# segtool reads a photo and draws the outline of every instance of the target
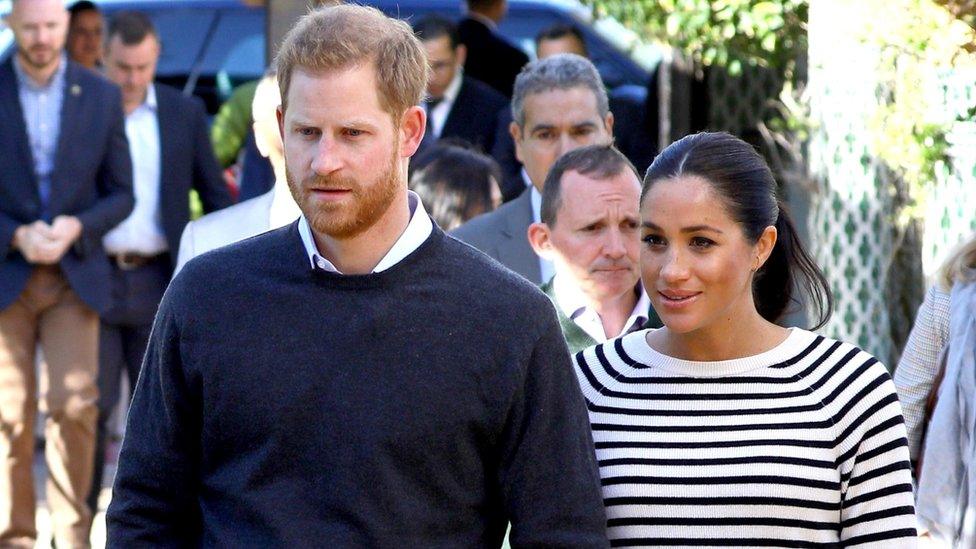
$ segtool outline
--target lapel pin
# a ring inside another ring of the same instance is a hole
[[[79,85],[75,84],[71,86],[70,91],[71,95],[75,96],[79,96],[81,93],[81,88]]]

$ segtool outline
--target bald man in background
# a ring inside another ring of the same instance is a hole
[[[46,414],[45,453],[49,474],[47,494],[55,540],[59,547],[87,547],[91,511],[85,501],[91,482],[96,417],[99,315],[110,306],[109,264],[102,246],[102,237],[129,214],[133,207],[132,169],[123,120],[120,89],[99,76],[68,60],[64,48],[69,16],[60,0],[15,0],[8,22],[16,40],[17,53],[0,66],[0,195],[0,451],[3,455],[0,484],[0,547],[33,547],[36,538],[34,485],[32,476],[34,419],[39,405]],[[35,354],[39,343],[45,357],[40,376],[41,398],[38,403]]]

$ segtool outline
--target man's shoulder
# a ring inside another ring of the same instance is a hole
[[[493,211],[485,213],[471,219],[466,223],[452,231],[450,235],[481,249],[485,243],[496,240],[499,234],[511,225],[513,220],[532,222],[532,212],[531,199],[528,189],[515,199],[503,204]]]
[[[460,239],[454,234],[445,237],[446,242],[441,257],[441,262],[457,277],[464,280],[464,286],[480,292],[491,293],[491,299],[477,300],[486,303],[493,301],[506,304],[526,303],[527,298],[537,306],[541,305],[548,307],[549,301],[536,285],[480,251],[474,245]]]
[[[273,190],[269,192],[245,201],[205,215],[198,219],[191,222],[194,238],[199,241],[205,243],[221,240],[227,241],[217,246],[222,246],[267,230],[269,224],[268,220]]]
[[[458,23],[457,29],[462,42],[467,38],[471,38],[475,37],[480,38],[491,35],[491,30],[482,22],[470,16],[464,16]]]
[[[220,244],[193,257],[178,274],[177,278],[202,279],[206,285],[211,285],[215,279],[225,279],[229,277],[236,277],[243,272],[252,272],[264,265],[273,264],[278,261],[293,248],[299,258],[302,251],[296,222],[276,229],[247,234],[242,231],[238,232],[239,239]],[[208,220],[193,228],[194,232],[205,227],[208,234],[222,239],[229,238],[218,230],[228,228],[228,223],[218,224],[214,221]],[[193,222],[198,224],[202,219]]]
[[[153,83],[157,98],[157,102],[170,108],[182,111],[189,111],[203,113],[204,109],[202,101],[198,98],[194,96],[187,96],[177,89],[168,85],[159,83]]]
[[[462,82],[461,95],[466,95],[479,104],[495,111],[499,110],[508,103],[508,99],[499,92],[487,84],[475,78],[468,76],[464,76]]]
[[[510,203],[506,203],[494,211],[482,214],[469,220],[462,225],[452,230],[449,234],[453,237],[476,247],[481,248],[483,243],[490,239],[489,236],[500,231],[506,224],[507,217],[503,209]]]
[[[69,86],[77,86],[70,90],[71,94],[82,93],[87,90],[93,90],[100,94],[112,94],[121,96],[121,90],[119,86],[101,74],[85,67],[70,60],[66,72],[66,77]],[[121,111],[121,103],[119,107]]]

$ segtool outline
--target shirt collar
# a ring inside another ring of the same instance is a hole
[[[412,191],[408,191],[408,201],[411,217],[407,227],[388,252],[378,263],[372,272],[378,273],[393,267],[417,249],[432,233],[433,225],[418,195]],[[319,269],[339,274],[343,274],[333,264],[319,253],[306,218],[303,214],[299,220],[299,232],[302,240],[312,269]]]
[[[155,85],[150,85],[147,89],[146,96],[143,102],[135,108],[132,112],[127,115],[127,119],[134,116],[138,116],[139,114],[146,113],[156,114],[158,111],[157,94],[156,96]]]
[[[541,201],[542,199],[541,194],[534,185],[530,185],[530,199],[532,208],[533,222],[537,223],[541,222]]]
[[[453,104],[461,88],[463,77],[463,67],[458,67],[452,80],[444,92],[442,99],[442,103],[446,103]]]
[[[557,272],[553,278],[553,292],[556,303],[565,316],[574,321],[588,312],[598,319],[598,314],[590,308],[586,297],[576,284],[566,277]],[[621,334],[608,334],[607,339],[619,336],[627,333],[634,329],[640,329],[647,322],[650,305],[649,297],[639,281],[634,289],[637,294],[638,298],[630,315],[625,323]]]
[[[63,86],[68,62],[66,54],[62,53],[60,57],[59,65],[46,86],[39,86],[23,69],[18,55],[14,53],[14,60],[13,65],[18,83],[21,87],[26,87],[32,91],[38,92],[53,89],[58,89]]]
[[[150,109],[155,112],[158,108],[157,97],[154,83],[148,86],[147,91],[146,97],[143,103],[140,107],[144,106]]]

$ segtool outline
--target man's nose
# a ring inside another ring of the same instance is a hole
[[[564,133],[559,137],[558,143],[557,158],[570,151],[578,147],[577,143],[573,139],[569,134]]]
[[[341,162],[337,154],[335,141],[323,135],[317,145],[315,155],[311,167],[315,173],[322,175],[326,175],[334,172],[341,167]]]
[[[604,243],[604,251],[605,255],[611,258],[616,259],[623,258],[626,254],[626,248],[625,241],[626,235],[622,234],[620,230],[614,229],[609,230]]]

